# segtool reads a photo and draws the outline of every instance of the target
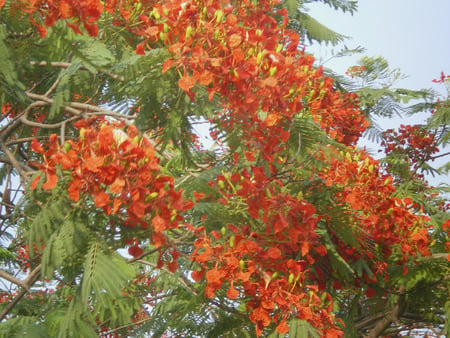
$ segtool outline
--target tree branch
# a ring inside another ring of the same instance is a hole
[[[378,337],[394,322],[398,320],[405,310],[406,306],[405,305],[405,297],[406,287],[402,285],[399,290],[398,294],[397,303],[392,310],[387,313],[375,326],[369,333],[365,338],[374,338]]]
[[[6,272],[7,271],[0,270],[0,278],[2,278],[16,285],[25,289],[28,289],[28,285],[24,282],[26,281],[21,280]]]
[[[447,259],[447,258],[449,254],[447,253],[435,253],[430,256],[430,257],[434,259]]]
[[[111,111],[112,110],[105,109],[98,106],[85,103],[73,102],[66,102],[64,105],[64,109],[69,111],[77,115],[81,115],[84,113],[78,110],[83,110],[87,112],[91,112],[98,113],[105,115],[122,119],[131,120],[135,119],[137,117],[134,115],[126,115]],[[42,102],[48,105],[53,104],[54,100],[44,95],[36,94],[28,91],[24,93],[30,98],[38,102]],[[97,115],[96,113],[91,115]]]
[[[23,286],[21,285],[22,289],[10,303],[8,303],[0,314],[0,321],[2,321],[8,314],[17,304],[25,295],[30,289],[35,282],[39,279],[41,271],[41,265],[38,265],[23,282]]]
[[[99,336],[101,337],[105,336],[106,337],[110,336],[111,334],[120,330],[126,328],[139,325],[143,323],[152,319],[153,319],[152,317],[148,317],[138,321],[127,324],[110,330],[109,331],[100,333]]]
[[[26,172],[23,170],[22,166],[15,157],[13,153],[6,147],[3,141],[4,140],[0,140],[0,148],[6,155],[8,159],[12,165],[16,170],[18,172],[21,179],[21,184],[24,185],[24,183],[28,180],[27,176],[28,176]]]

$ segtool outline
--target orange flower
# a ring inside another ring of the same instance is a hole
[[[283,319],[276,328],[276,329],[279,334],[285,334],[289,332],[289,326],[287,324],[285,319]]]
[[[271,127],[277,124],[280,119],[280,115],[277,113],[269,113],[265,119],[264,123],[265,121],[266,126]]]
[[[235,299],[239,296],[239,292],[234,286],[232,282],[231,285],[227,292],[227,297],[231,299]]]
[[[192,77],[187,75],[184,75],[179,81],[178,83],[180,88],[187,92],[190,91],[191,88],[193,88],[196,82],[195,78]]]

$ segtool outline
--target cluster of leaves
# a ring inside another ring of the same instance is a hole
[[[388,86],[359,89],[360,96],[347,90],[352,86],[326,76],[322,67],[314,66],[314,58],[298,48],[302,37],[319,38],[318,31],[304,31],[310,23],[295,1],[180,1],[21,0],[1,2],[0,47],[6,51],[0,58],[0,90],[3,121],[0,143],[6,189],[12,190],[12,171],[20,175],[24,197],[14,204],[3,195],[4,214],[2,234],[14,240],[3,248],[1,276],[19,288],[3,294],[0,330],[10,335],[32,330],[46,336],[138,334],[197,336],[270,335],[337,336],[363,334],[379,335],[413,308],[414,296],[430,285],[438,285],[423,303],[444,312],[430,318],[423,306],[414,313],[415,320],[435,327],[447,323],[450,311],[448,270],[449,229],[445,202],[416,175],[414,187],[398,169],[406,163],[409,172],[430,159],[444,143],[449,112],[437,105],[432,122],[442,131],[430,138],[428,128],[411,127],[385,134],[386,167],[354,145],[371,124],[370,115],[384,99],[417,98],[421,93],[389,90]],[[364,64],[351,70],[352,78],[370,83],[391,75],[382,59],[366,59]],[[198,118],[210,121],[211,132],[223,146],[220,152],[198,150],[192,130]],[[334,0],[322,2],[352,13],[354,2]],[[49,284],[58,286],[51,292],[42,292]],[[26,47],[35,41],[39,48]],[[16,269],[27,272],[16,276]]]

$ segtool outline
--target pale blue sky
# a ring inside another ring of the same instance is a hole
[[[450,74],[450,0],[359,0],[358,10],[353,16],[348,13],[339,12],[321,3],[309,5],[311,15],[334,30],[350,37],[345,43],[349,48],[360,46],[367,48],[366,54],[373,56],[381,55],[387,59],[392,68],[399,68],[408,78],[399,84],[415,89],[432,87],[432,79],[437,78],[442,70]],[[351,59],[344,63],[340,60],[333,60],[329,67],[343,71],[352,64]],[[319,49],[319,54],[326,54],[326,46]],[[358,59],[354,57],[353,62]]]
[[[395,85],[412,89],[432,88],[444,94],[444,87],[434,84],[432,80],[439,77],[442,70],[446,75],[450,75],[450,0],[359,0],[358,10],[353,16],[348,13],[339,12],[321,3],[317,3],[308,5],[311,15],[322,23],[336,31],[349,37],[340,47],[320,46],[314,46],[309,49],[315,55],[318,60],[326,60],[331,54],[331,50],[339,50],[344,44],[350,48],[361,46],[367,49],[363,55],[374,56],[383,56],[389,63],[392,69],[399,68],[406,78]],[[385,129],[396,128],[401,124],[413,124],[424,120],[418,116],[376,121]],[[348,67],[356,64],[359,56],[348,58],[334,59],[326,63],[326,66],[343,74]],[[450,183],[450,175],[430,178],[430,182],[435,185],[441,182]],[[450,160],[446,157],[433,164],[439,166]],[[369,147],[374,148],[374,144],[363,142]]]

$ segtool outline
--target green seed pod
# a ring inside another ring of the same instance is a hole
[[[157,192],[154,192],[150,193],[150,194],[146,196],[145,201],[151,201],[155,199],[159,196],[159,193]]]
[[[234,235],[230,237],[229,241],[229,245],[232,249],[235,245],[235,237]]]
[[[294,282],[294,278],[295,278],[293,273],[291,273],[288,278],[288,283],[291,284]]]
[[[215,13],[216,22],[218,23],[222,21],[224,14],[225,13],[221,10],[216,10]]]
[[[83,126],[80,130],[80,137],[79,137],[81,141],[84,141],[85,139],[85,131],[86,131],[84,127]]]
[[[260,51],[257,55],[257,59],[256,61],[257,65],[260,65],[265,54],[265,51]]]
[[[185,37],[187,39],[189,39],[191,37],[193,29],[193,27],[189,25],[186,30]]]
[[[164,23],[163,30],[165,33],[169,32],[170,30],[170,26],[166,23]]]
[[[152,12],[152,13],[156,20],[160,19],[160,17],[161,17],[158,9],[154,8]]]

